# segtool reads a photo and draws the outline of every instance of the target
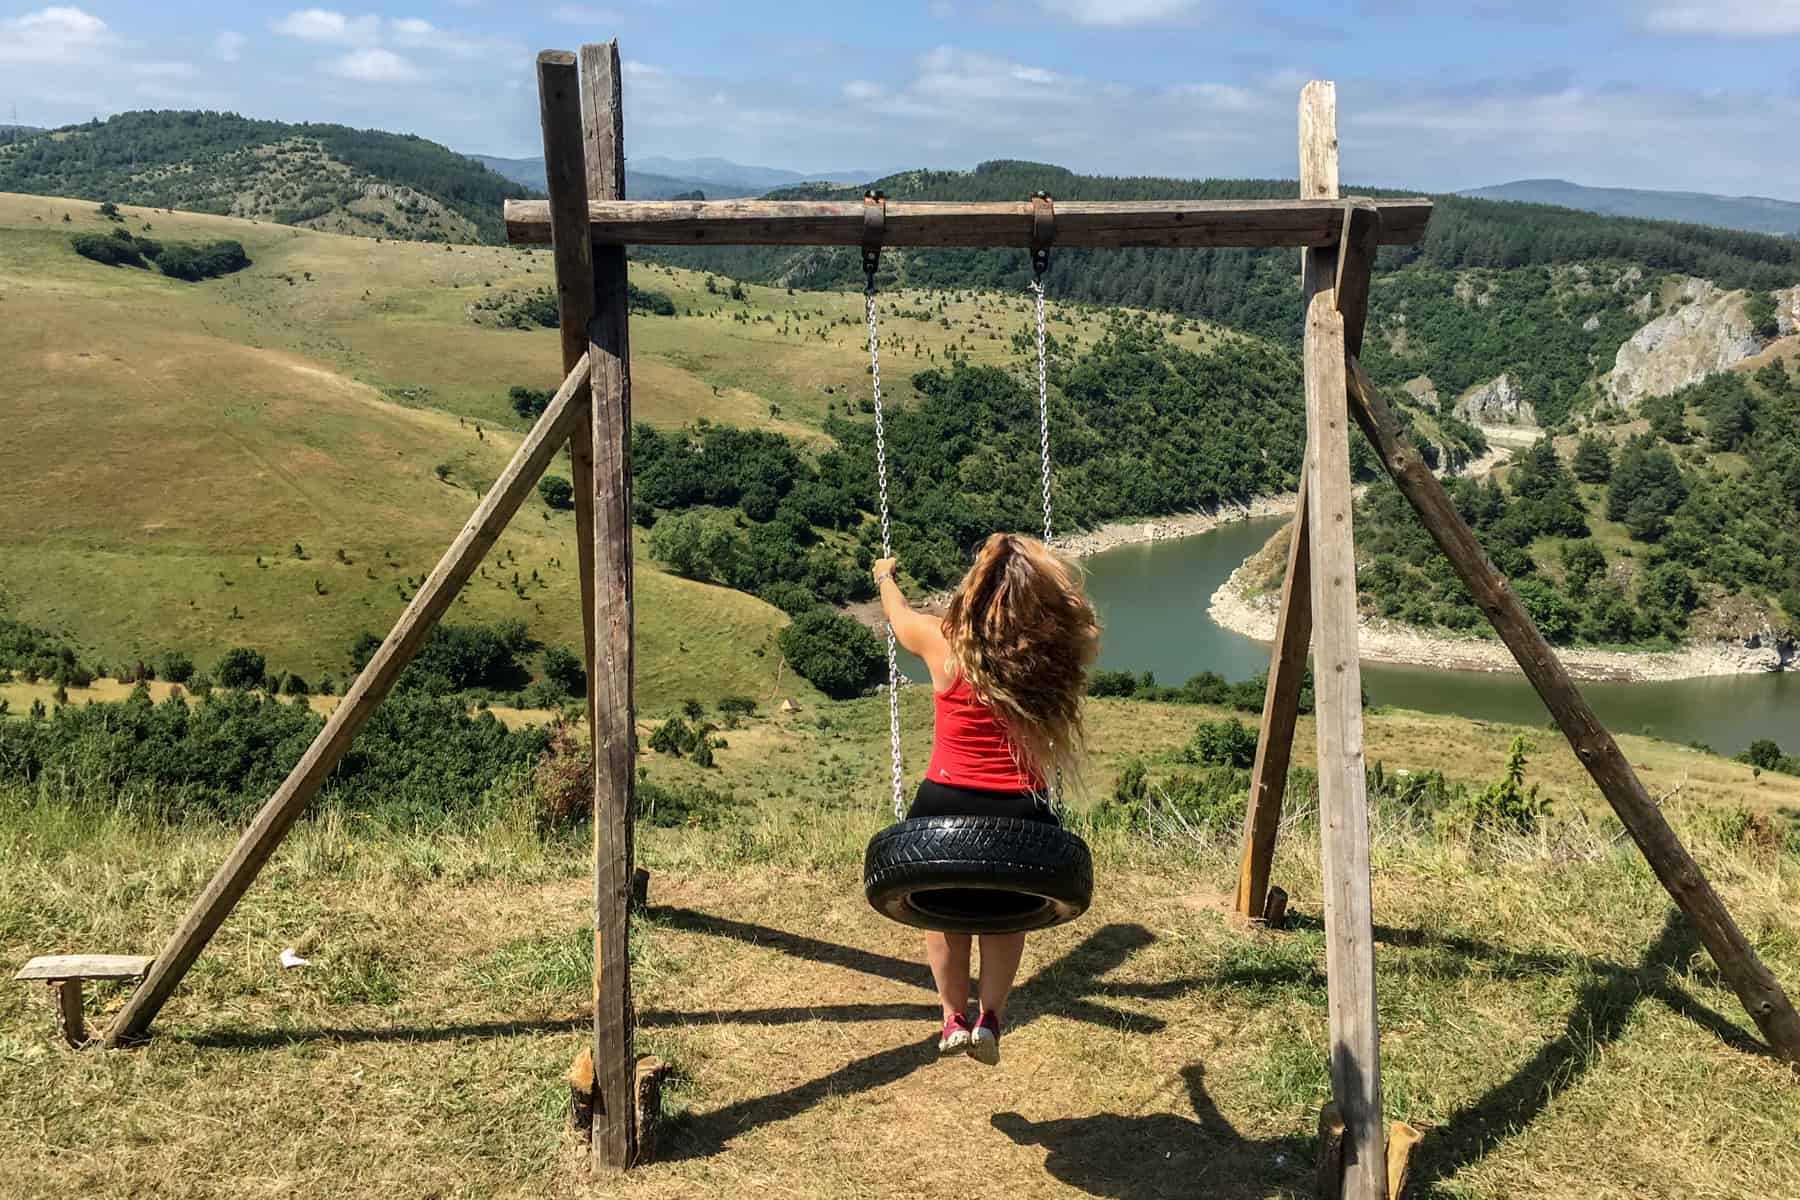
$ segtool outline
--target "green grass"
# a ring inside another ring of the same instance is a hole
[[[999,1072],[931,1062],[922,1041],[936,1020],[914,933],[875,918],[856,888],[863,841],[886,820],[883,706],[865,701],[750,721],[703,778],[756,800],[708,830],[638,829],[638,859],[653,871],[651,911],[633,924],[631,961],[640,1048],[674,1064],[661,1162],[620,1181],[586,1181],[563,1125],[563,1071],[588,1029],[590,851],[585,831],[540,838],[523,811],[425,836],[325,811],[299,825],[173,999],[145,1050],[71,1053],[50,1044],[48,1004],[34,989],[0,987],[0,1135],[12,1154],[7,1195],[131,1194],[149,1177],[169,1196],[537,1195],[878,1194],[894,1189],[893,1162],[923,1139],[964,1148],[923,1170],[920,1194],[1309,1196],[1312,1128],[1326,1094],[1327,1018],[1315,824],[1300,812],[1284,831],[1274,877],[1293,896],[1289,931],[1250,933],[1226,917],[1236,838],[1096,829],[1097,905],[1081,922],[1031,939]],[[1800,1181],[1790,1144],[1800,1108],[1790,1071],[1758,1051],[1753,1028],[1632,847],[1589,818],[1572,756],[1545,746],[1529,770],[1560,802],[1546,834],[1475,848],[1376,808],[1373,865],[1386,1110],[1424,1130],[1413,1195],[1460,1198],[1792,1195]],[[127,814],[57,808],[0,788],[0,967],[55,950],[152,951],[232,842],[233,831],[210,823],[150,826]],[[1779,807],[1800,788],[1721,760],[1630,737],[1626,753],[1654,776],[1680,757],[1695,780],[1667,808],[1749,937],[1790,992],[1800,991],[1800,854],[1739,842],[1718,815],[1759,789]],[[1370,717],[1370,753],[1392,766],[1452,765],[1460,778],[1487,778],[1511,731],[1385,711]],[[1119,701],[1094,704],[1096,793],[1131,753],[1163,760],[1206,711]],[[702,776],[691,764],[646,754],[639,764],[662,783]],[[118,1009],[123,990],[96,988],[90,1022]],[[290,945],[314,965],[282,972],[274,958]]]

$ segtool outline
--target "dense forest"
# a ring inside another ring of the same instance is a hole
[[[1148,318],[1120,316],[1091,350],[1053,362],[1051,402],[1054,521],[1063,532],[1125,517],[1223,506],[1296,487],[1304,437],[1299,364],[1291,353],[1258,340],[1227,338],[1200,354],[1180,348]],[[791,663],[815,658],[819,670],[801,672],[828,692],[852,692],[870,680],[882,661],[865,636],[811,615],[822,604],[841,604],[873,595],[867,568],[879,552],[873,426],[866,418],[833,417],[826,426],[836,446],[811,458],[781,435],[702,422],[686,431],[633,430],[634,518],[650,530],[650,553],[678,574],[755,593],[800,619],[794,637],[829,639],[815,656],[785,645]],[[1037,404],[1024,372],[958,362],[912,375],[908,403],[888,410],[886,425],[893,543],[904,575],[926,590],[948,587],[961,576],[973,546],[996,529],[1030,531],[1041,526]],[[1461,461],[1482,448],[1478,432],[1447,418],[1433,428],[1441,444],[1425,441],[1430,458]],[[1371,478],[1373,462],[1359,442],[1355,462],[1359,478]],[[845,661],[860,664],[847,681],[835,675]]]
[[[276,218],[290,223],[311,219],[360,195],[366,183],[413,189],[461,216],[488,242],[503,242],[502,202],[533,193],[466,157],[422,138],[330,124],[298,124],[248,119],[233,113],[203,111],[137,111],[20,140],[0,148],[0,191],[65,196],[207,212],[232,212],[238,196],[267,189],[283,158],[306,146],[345,168],[334,175],[312,170]]]
[[[1366,352],[1373,377],[1388,384],[1426,373],[1449,401],[1468,387],[1511,372],[1543,420],[1552,424],[1581,407],[1582,389],[1643,319],[1629,309],[1665,272],[1703,276],[1726,288],[1772,289],[1800,282],[1800,241],[1715,228],[1611,217],[1552,207],[1439,196],[1425,238],[1415,246],[1382,248],[1371,304],[1371,327],[1392,333],[1404,322],[1409,332],[1401,351],[1393,338],[1371,339]],[[1055,299],[1176,311],[1291,344],[1301,335],[1296,256],[1289,251],[1120,249],[1053,252],[1046,285]],[[1018,200],[1041,188],[1061,200],[1291,198],[1298,184],[1283,180],[1185,180],[1085,176],[1044,164],[996,160],[968,172],[909,171],[876,182],[892,199]],[[811,288],[841,288],[861,283],[860,260],[851,249],[731,248],[641,248],[644,258],[710,270],[748,281]],[[1031,276],[1022,250],[892,250],[883,256],[883,285],[1020,290]],[[792,198],[853,198],[858,190],[812,184],[772,194]],[[1396,195],[1392,190],[1345,187],[1347,193]],[[1475,292],[1456,286],[1472,272]]]
[[[1547,638],[1558,643],[1673,643],[1684,638],[1697,611],[1728,597],[1747,597],[1788,631],[1800,627],[1800,382],[1775,361],[1750,376],[1728,372],[1642,406],[1650,428],[1628,435],[1602,422],[1561,449],[1547,437],[1519,457],[1504,481],[1451,481],[1451,493],[1499,568],[1509,576]],[[1371,489],[1358,508],[1359,585],[1366,609],[1410,623],[1482,631],[1486,623],[1396,489],[1385,480]]]

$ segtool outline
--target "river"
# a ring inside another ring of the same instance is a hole
[[[1236,681],[1268,668],[1269,647],[1217,626],[1207,613],[1210,596],[1283,523],[1282,517],[1236,522],[1195,537],[1122,546],[1085,559],[1089,590],[1106,626],[1100,664],[1103,668],[1155,673],[1159,682],[1172,685],[1206,669]],[[1789,672],[1660,682],[1591,682],[1580,687],[1603,721],[1615,732],[1650,733],[1672,742],[1701,742],[1724,754],[1736,754],[1757,738],[1773,738],[1789,753],[1800,752],[1800,674]],[[1363,681],[1370,703],[1529,725],[1546,726],[1549,714],[1522,675],[1446,670],[1364,662]]]

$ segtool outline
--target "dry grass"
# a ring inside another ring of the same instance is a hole
[[[913,934],[870,913],[856,887],[861,843],[879,824],[881,705],[859,702],[733,730],[709,782],[758,800],[714,830],[640,829],[640,859],[653,869],[652,910],[634,925],[632,962],[641,1048],[675,1064],[662,1161],[621,1180],[588,1180],[562,1127],[563,1071],[583,1035],[590,963],[586,836],[542,841],[519,821],[426,835],[380,828],[333,811],[300,826],[206,954],[141,1052],[75,1054],[53,1048],[43,996],[0,987],[0,1139],[12,1149],[5,1195],[135,1194],[149,1179],[170,1196],[543,1195],[1028,1196],[1309,1196],[1310,1130],[1325,1092],[1326,1017],[1315,832],[1304,819],[1286,830],[1274,877],[1293,894],[1294,927],[1283,934],[1242,930],[1224,912],[1234,868],[1230,838],[1155,842],[1117,829],[1092,833],[1100,880],[1096,906],[1080,923],[1032,938],[999,1071],[933,1059],[936,1007]],[[1753,1028],[1631,848],[1586,819],[1479,854],[1376,812],[1375,898],[1387,1109],[1425,1129],[1418,1196],[1774,1196],[1800,1193],[1800,1165],[1791,1154],[1800,1087],[1757,1047]],[[0,795],[0,964],[55,950],[152,950],[231,841],[221,827],[146,828],[123,816],[50,811]],[[1800,992],[1800,856],[1723,842],[1708,807],[1674,815],[1751,939],[1791,992]],[[1374,716],[1370,739],[1391,765],[1482,764],[1502,751],[1506,732],[1467,726],[1454,757],[1434,743],[1446,719]],[[1114,702],[1095,705],[1096,726],[1119,754],[1167,752],[1202,711]],[[652,779],[700,778],[692,765],[646,755]],[[1743,790],[1734,765],[1705,760],[1706,786]],[[291,945],[315,965],[285,973],[274,962]],[[1566,786],[1548,752],[1531,776]],[[93,1020],[122,1001],[117,991],[92,999]]]

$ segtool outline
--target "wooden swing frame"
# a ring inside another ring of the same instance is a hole
[[[1412,448],[1358,361],[1376,246],[1419,241],[1431,212],[1429,200],[1339,198],[1334,84],[1314,81],[1299,96],[1300,200],[1062,204],[1055,210],[1058,246],[1302,246],[1307,447],[1246,821],[1237,909],[1253,919],[1264,913],[1307,645],[1313,643],[1333,1101],[1323,1116],[1322,1192],[1365,1200],[1389,1196],[1376,1009],[1348,431],[1353,418],[1538,692],[1577,754],[1776,1052],[1800,1065],[1800,1019],[1445,492]],[[627,936],[634,891],[633,812],[635,737],[629,435],[631,427],[625,245],[865,245],[869,226],[864,202],[625,202],[620,58],[613,42],[539,54],[537,69],[549,199],[506,203],[509,241],[553,244],[565,379],[545,411],[289,776],[269,799],[182,920],[102,1039],[107,1048],[137,1042],[402,672],[566,441],[573,475],[594,770],[594,1023],[591,1047],[592,1158],[597,1167],[626,1168],[648,1151],[654,1107],[639,1092],[654,1075],[634,1062]],[[1002,204],[886,204],[881,243],[896,246],[1034,246],[1034,207],[1028,201]]]

